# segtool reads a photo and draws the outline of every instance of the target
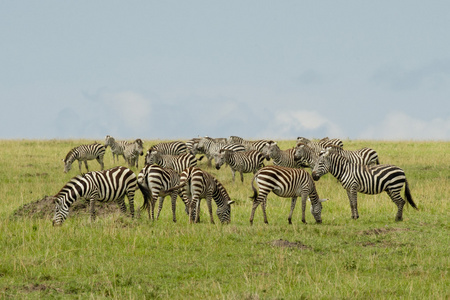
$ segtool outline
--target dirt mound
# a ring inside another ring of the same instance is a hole
[[[53,218],[55,211],[55,205],[51,197],[45,196],[45,197],[37,201],[25,204],[21,207],[14,211],[12,215],[14,217],[25,217],[48,218]],[[96,212],[96,216],[111,214],[116,212],[120,212],[120,209],[118,205],[115,201],[106,203],[100,202],[97,201],[95,207]],[[79,215],[90,215],[89,208],[89,203],[84,199],[79,199],[70,207],[69,212],[69,216],[71,217]]]
[[[275,247],[285,247],[292,248],[305,249],[309,249],[310,247],[300,242],[291,242],[286,240],[280,239],[279,240],[275,240],[268,243]]]
[[[364,235],[373,235],[373,234],[377,235],[386,234],[390,232],[405,231],[409,231],[409,229],[407,228],[374,228],[376,229],[372,229],[359,232],[359,234]]]

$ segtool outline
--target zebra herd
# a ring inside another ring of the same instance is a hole
[[[317,223],[321,223],[322,202],[327,199],[320,199],[315,184],[323,175],[330,173],[339,181],[347,192],[353,220],[359,218],[357,207],[357,193],[378,194],[385,191],[398,208],[395,220],[401,222],[405,201],[399,193],[405,186],[405,196],[408,203],[417,209],[411,195],[404,171],[395,165],[380,165],[377,152],[369,148],[352,151],[343,149],[343,142],[339,139],[322,139],[316,142],[300,136],[294,148],[281,150],[276,142],[269,140],[248,141],[237,136],[215,139],[209,137],[195,138],[185,142],[177,141],[157,144],[149,148],[145,156],[145,165],[137,176],[130,168],[138,168],[139,157],[144,155],[142,139],[137,139],[133,142],[119,141],[108,135],[104,144],[97,143],[79,146],[69,151],[64,161],[64,172],[68,172],[73,162],[78,159],[80,174],[83,161],[88,172],[74,177],[53,197],[56,205],[53,225],[61,225],[67,217],[71,204],[79,198],[84,198],[90,202],[91,220],[95,219],[95,201],[117,201],[122,212],[126,213],[125,195],[128,199],[131,216],[134,217],[134,200],[135,190],[140,189],[145,199],[141,210],[147,210],[149,218],[154,220],[154,210],[159,197],[158,220],[166,195],[171,197],[173,221],[176,222],[176,202],[178,195],[182,200],[190,222],[199,222],[200,199],[206,199],[211,223],[214,223],[212,208],[212,200],[216,202],[217,209],[216,213],[221,223],[229,223],[231,219],[231,206],[234,202],[221,182],[213,175],[196,166],[198,161],[206,157],[208,166],[212,167],[211,161],[215,160],[215,167],[219,170],[224,163],[231,168],[233,182],[235,178],[235,172],[239,172],[242,183],[244,180],[243,173],[254,173],[251,183],[253,204],[250,219],[252,225],[256,208],[261,205],[265,224],[268,223],[266,212],[267,195],[271,192],[280,197],[291,198],[291,209],[287,222],[292,223],[292,217],[297,198],[302,197],[302,222],[306,224],[305,213],[307,199],[311,201],[311,213]],[[103,157],[109,145],[114,163],[119,162],[119,156],[123,156],[129,168],[120,166],[104,171]],[[98,160],[102,171],[89,172],[87,160]],[[272,165],[264,166],[264,160],[272,160]],[[311,174],[307,171],[303,168],[311,168]]]

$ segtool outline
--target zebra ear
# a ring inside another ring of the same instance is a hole
[[[230,205],[236,202],[233,200],[229,200],[231,201],[228,201],[229,206]]]

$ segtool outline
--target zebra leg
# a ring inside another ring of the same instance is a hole
[[[134,198],[135,192],[133,191],[129,191],[127,194],[127,196],[129,204],[130,213],[132,218],[134,218],[135,211],[134,206]]]
[[[162,210],[164,199],[166,197],[161,196],[160,198],[159,196],[159,204],[158,211],[156,219],[158,220],[160,215],[161,210]]]
[[[173,222],[174,222],[178,221],[176,219],[176,202],[178,194],[178,192],[176,191],[171,194],[172,209],[173,217]]]
[[[240,171],[240,176],[242,184],[244,182],[243,171]]]
[[[232,179],[234,183],[235,181],[235,170],[231,168],[231,165],[230,167],[232,174]]]
[[[103,157],[99,157],[95,160],[97,160],[101,167],[102,172],[104,169]]]
[[[395,218],[395,221],[401,221],[403,220],[402,216],[403,210],[403,208],[406,202],[401,196],[400,194],[400,190],[386,190],[387,193],[393,202],[397,205],[398,209],[397,214]]]
[[[207,196],[206,199],[207,204],[210,216],[210,220],[211,224],[215,224],[214,222],[212,206],[212,196]]]
[[[305,225],[306,223],[307,225],[305,212],[306,210],[306,204],[308,196],[307,195],[303,195],[301,196],[302,198],[302,221]]]
[[[254,194],[257,197],[253,198],[253,204],[250,219],[250,224],[253,225],[254,215],[257,208],[260,204],[265,202],[268,193],[265,191],[261,191],[261,189],[259,195]],[[267,221],[266,217],[264,218],[265,222]],[[265,211],[263,208],[263,212],[265,213]]]
[[[94,198],[90,198],[89,200],[90,208],[90,212],[91,222],[95,221],[96,216],[95,213],[95,203],[96,199]]]
[[[81,170],[82,166],[82,161],[78,161],[79,167],[79,172],[82,173],[82,168]]]
[[[122,213],[125,214],[126,214],[126,207],[125,202],[124,200],[125,196],[121,196],[123,197],[117,199],[117,202]]]
[[[295,209],[297,197],[295,195],[293,198],[292,196],[291,204],[291,208],[290,213],[288,219],[289,224],[292,224],[292,218],[294,209]],[[304,214],[303,212],[303,216],[302,220],[304,224],[305,223],[304,218]]]
[[[84,161],[84,162],[87,172],[89,172],[89,170],[87,160]],[[80,173],[81,171],[81,165],[80,167]]]
[[[356,190],[351,188],[352,189],[348,189],[347,192],[350,204],[352,214],[352,218],[356,220],[357,218],[358,220],[359,216],[357,208],[357,192]]]

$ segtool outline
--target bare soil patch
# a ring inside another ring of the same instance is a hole
[[[52,218],[54,214],[55,210],[55,205],[51,197],[45,196],[45,197],[36,201],[29,203],[25,204],[21,207],[14,211],[12,215],[14,217],[25,217],[48,218]],[[97,201],[95,207],[96,212],[96,216],[100,216],[120,212],[120,209],[116,201],[106,203]],[[84,199],[79,199],[70,207],[69,212],[69,216],[72,217],[80,215],[90,215],[89,208],[89,203]]]

